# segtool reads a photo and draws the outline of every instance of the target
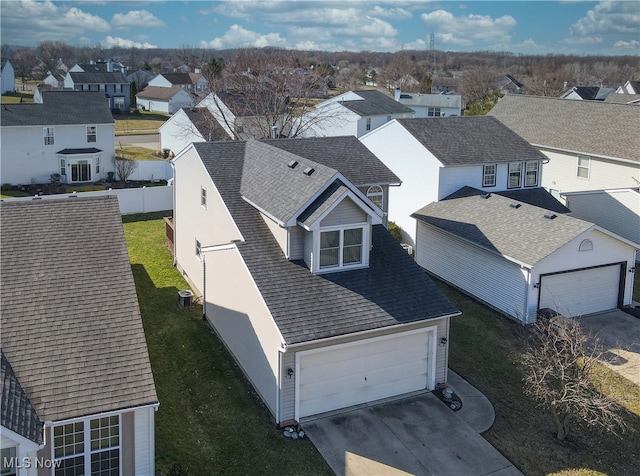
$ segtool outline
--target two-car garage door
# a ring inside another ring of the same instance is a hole
[[[610,265],[541,276],[541,284],[539,309],[550,308],[567,317],[574,317],[617,308],[619,306],[621,270],[621,264]]]
[[[428,388],[433,388],[435,380],[435,328],[417,330],[300,352],[296,353],[296,419],[320,413]]]

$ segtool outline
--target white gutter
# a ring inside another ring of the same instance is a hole
[[[550,150],[565,152],[573,154],[587,155],[593,157],[620,162],[637,165],[640,163],[631,159],[627,159],[618,157],[609,156],[598,154],[591,152],[580,151],[560,148],[547,145],[531,143],[532,146]]]
[[[111,411],[85,415],[72,418],[64,420],[54,421],[56,422],[48,421],[45,423],[50,426],[64,424],[88,418],[93,419],[120,414],[130,411],[134,411],[139,409],[148,408],[153,408],[156,412],[161,402],[155,402],[155,403],[136,406],[130,407],[126,407],[116,410]]]

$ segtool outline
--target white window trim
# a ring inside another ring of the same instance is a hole
[[[523,162],[510,162],[508,165],[507,184],[507,188],[510,189],[522,188],[522,177],[523,169],[526,167],[523,167]],[[511,176],[512,174],[511,170],[512,166],[516,166],[517,164],[520,168],[519,173],[519,180],[518,185],[512,186],[510,183]]]
[[[43,142],[45,146],[48,145],[55,145],[55,128],[53,127],[44,127],[43,130]],[[50,137],[51,141],[49,144],[47,141],[48,137],[49,139]],[[50,132],[52,134],[47,134]]]
[[[86,126],[86,139],[87,143],[96,143],[97,141],[97,137],[98,133],[97,126],[93,125],[95,126]],[[94,136],[95,139],[92,141],[88,140],[90,135]],[[93,134],[90,134],[90,129],[93,129]]]
[[[482,187],[485,188],[495,187],[497,182],[497,164],[487,164],[483,166]],[[486,185],[485,180],[488,175],[492,175],[493,177],[493,181],[491,184],[487,184]],[[493,167],[493,173],[491,174],[487,174],[486,169],[488,166]]]
[[[92,420],[114,416],[118,416],[118,430],[119,442],[118,446],[102,450],[107,451],[115,449],[119,449],[119,474],[122,475],[123,464],[122,429],[122,413],[103,413],[105,414],[92,415],[87,417],[57,422],[50,427],[50,436],[51,440],[50,451],[50,460],[54,462],[74,457],[78,457],[79,455],[59,458],[55,458],[54,428],[70,424],[82,422],[83,426],[84,447],[83,451],[85,474],[91,474],[91,454],[101,452],[100,450],[91,451],[91,430],[90,425]],[[55,470],[52,470],[52,475],[55,475]]]
[[[576,161],[576,176],[578,179],[589,180],[590,176],[591,156],[585,155],[578,155]],[[587,173],[587,176],[585,177],[580,176],[579,173],[580,169],[586,169]],[[587,164],[586,166],[582,165],[580,165],[580,159],[582,158],[587,160]]]
[[[369,198],[373,203],[377,205],[373,199],[372,197],[380,197],[381,204],[379,206],[380,209],[383,209],[384,205],[384,189],[379,185],[373,185],[367,188],[366,194],[367,198]],[[371,189],[379,189],[379,191],[374,191]]]
[[[367,117],[365,123],[365,130],[368,131],[372,130],[372,121],[370,117]]]
[[[522,183],[525,188],[534,188],[539,186],[540,178],[540,165],[538,161],[526,161],[523,165],[523,178]],[[536,182],[532,185],[527,185],[527,168],[529,164],[536,164],[536,170],[535,172],[536,176]]]
[[[369,266],[369,258],[371,238],[371,227],[368,223],[362,222],[344,225],[327,227],[322,227],[314,232],[313,241],[314,259],[312,259],[313,266],[312,273],[319,274],[344,271],[356,269],[365,268]],[[340,235],[339,256],[339,266],[320,268],[320,252],[321,232],[341,231]],[[355,228],[360,228],[363,230],[362,235],[362,258],[360,263],[343,265],[342,263],[343,255],[343,246],[344,230],[354,229]]]

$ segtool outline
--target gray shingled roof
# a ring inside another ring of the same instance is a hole
[[[102,71],[98,72],[68,72],[74,84],[128,84],[128,81],[125,75],[121,72],[111,72]]]
[[[329,138],[306,138],[265,140],[264,142],[297,155],[302,156],[340,171],[344,175],[356,186],[364,186],[374,184],[400,184],[401,180],[387,167],[365,146],[354,136],[341,136]]]
[[[27,396],[14,373],[10,363],[6,358],[4,351],[0,350],[1,356],[1,371],[0,375],[1,395],[1,418],[0,425],[39,445],[43,443],[43,424],[38,417]]]
[[[136,94],[136,97],[143,99],[170,100],[170,99],[181,91],[185,91],[178,87],[166,87],[150,86],[146,86],[144,90]]]
[[[162,76],[173,85],[189,85],[193,84],[193,80],[189,73],[164,73],[160,75]]]
[[[30,103],[26,104],[3,104],[0,118],[2,126],[27,126],[40,125],[45,126],[90,124],[114,124],[114,119],[109,107],[108,101],[103,92],[65,91],[42,91],[43,104]]]
[[[298,218],[298,221],[306,226],[310,226],[318,219],[350,189],[339,180],[337,180],[329,186]]]
[[[483,116],[463,116],[457,117],[396,119],[402,126],[440,161],[445,165],[453,166],[458,165],[478,164],[492,162],[509,162],[519,160],[540,160],[548,158],[517,134],[494,118]]]
[[[228,140],[231,139],[229,135],[206,107],[202,107],[198,108],[183,108],[183,110],[189,119],[204,139],[208,141]]]
[[[318,275],[312,274],[303,262],[288,261],[259,212],[241,197],[240,184],[245,154],[244,142],[235,141],[194,144],[202,160],[245,240],[238,248],[275,321],[287,344],[298,343],[450,315],[459,312],[439,290],[427,275],[399,245],[382,225],[373,226],[373,244],[369,268]],[[285,188],[280,192],[288,193],[291,188]]]
[[[2,348],[24,390],[41,420],[58,420],[148,404],[157,403],[157,398],[116,196],[51,200],[37,200],[0,203],[1,270],[0,277]]]
[[[407,106],[402,104],[385,94],[375,90],[361,90],[352,92],[363,98],[362,100],[345,100],[340,102],[340,104],[362,117],[395,114],[412,114],[416,112]]]
[[[310,200],[319,193],[337,174],[336,170],[275,147],[250,139],[246,144],[240,191],[243,197],[263,211],[283,223],[287,223],[297,215],[305,204],[309,204]],[[298,165],[292,168],[287,165],[293,161],[297,161]],[[303,172],[308,169],[314,169],[310,176]],[[288,194],[282,191],[289,190]]]
[[[476,194],[472,190],[459,191],[460,198],[449,198],[439,202],[434,202],[415,212],[412,217],[437,227],[447,232],[478,245],[490,251],[527,265],[532,266],[581,234],[595,226],[591,223],[567,215],[557,214],[554,219],[544,218],[550,211],[492,193],[487,195],[483,192]],[[511,207],[515,203],[521,204],[518,208]]]
[[[608,95],[605,99],[605,103],[628,104],[638,105],[640,101],[640,94],[629,94],[613,93]]]
[[[563,214],[572,212],[554,197],[548,191],[541,187],[517,189],[491,192],[510,199]],[[469,187],[464,187],[444,198],[444,200],[485,194],[488,192]]]
[[[638,126],[640,122],[640,108],[628,105],[615,104],[604,101],[574,101],[557,98],[517,95],[507,95],[500,99],[488,115],[496,118],[533,145],[595,155],[627,159],[640,162],[640,141],[638,137]]]

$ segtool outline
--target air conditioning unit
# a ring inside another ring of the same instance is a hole
[[[413,254],[413,247],[410,245],[405,243],[401,243],[402,248],[410,255],[412,256]]]
[[[187,308],[192,306],[193,302],[193,292],[189,290],[180,290],[182,291],[178,291],[178,303],[180,308]]]

